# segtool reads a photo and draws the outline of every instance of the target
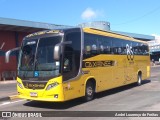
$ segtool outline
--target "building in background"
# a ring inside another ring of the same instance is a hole
[[[63,27],[59,25],[58,25],[43,23],[28,21],[12,19],[4,18],[0,18],[0,47],[2,44],[4,45],[1,51],[0,52],[0,79],[5,76],[4,75],[7,77],[10,77],[12,73],[11,71],[16,71],[18,58],[18,54],[15,55],[15,54],[11,56],[11,62],[10,62],[6,64],[5,61],[5,53],[7,50],[15,48],[20,46],[22,41],[23,37],[31,33],[43,30],[52,29],[60,27]],[[11,72],[8,72],[9,71]]]
[[[155,36],[155,39],[151,41],[148,41],[149,46],[150,50],[151,58],[152,60],[160,62],[160,36],[154,35],[152,36]]]
[[[10,49],[12,49],[16,47],[19,47],[21,44],[23,37],[31,33],[43,30],[54,29],[56,29],[64,27],[70,27],[68,26],[58,25],[45,23],[29,21],[20,20],[4,18],[0,18],[0,47],[2,44],[4,45],[1,51],[0,52],[0,79],[5,76],[4,75],[4,73],[8,73],[8,77],[9,76],[10,76],[8,71],[16,71],[18,58],[18,54],[13,54],[11,57],[11,62],[6,64],[5,61],[5,52]],[[110,26],[110,22],[98,21],[96,22],[92,22],[80,24],[79,26],[86,27],[91,27],[100,29],[105,30],[110,30],[111,32]],[[147,41],[153,40],[154,38],[154,36],[145,35],[139,34],[131,33],[116,31],[111,31],[116,33],[128,35],[135,38]],[[7,75],[7,74],[5,75],[6,77]]]

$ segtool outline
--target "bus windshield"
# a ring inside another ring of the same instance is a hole
[[[54,49],[55,45],[61,42],[62,38],[62,36],[51,36],[53,37],[49,37],[37,39],[24,40],[23,44],[22,42],[22,47],[20,53],[18,69],[18,76],[21,77],[53,77],[59,75],[60,67],[60,62],[56,61],[55,62],[53,57],[54,51]]]

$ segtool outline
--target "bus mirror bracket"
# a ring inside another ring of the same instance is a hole
[[[20,47],[18,47],[7,51],[5,54],[5,62],[8,63],[9,63],[9,59],[10,55],[12,52],[20,50]]]
[[[62,52],[62,46],[70,44],[72,44],[72,41],[65,41],[67,42],[63,42],[55,45],[54,50],[54,60],[59,61],[61,52]]]

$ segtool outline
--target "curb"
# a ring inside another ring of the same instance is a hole
[[[9,96],[10,100],[14,100],[19,98],[18,95],[11,95],[13,96]]]
[[[0,102],[7,101],[9,101],[14,100],[19,98],[18,95],[11,95],[13,96],[9,96],[1,98],[0,97]]]
[[[6,101],[10,100],[10,97],[2,97],[4,98],[0,98],[0,102]]]

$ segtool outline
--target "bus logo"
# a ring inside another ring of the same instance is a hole
[[[34,72],[34,77],[38,77],[39,76],[39,72],[37,71]]]
[[[127,43],[126,46],[127,58],[128,60],[132,60],[132,62],[134,58],[134,54],[132,50],[132,46],[129,46]]]
[[[114,66],[115,65],[115,61],[108,60],[106,61],[83,61],[83,63],[82,67],[85,68],[89,68],[102,67],[107,67]]]

